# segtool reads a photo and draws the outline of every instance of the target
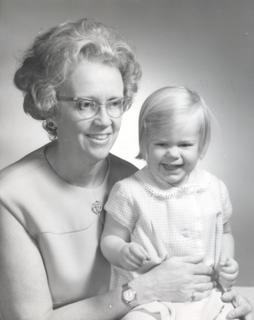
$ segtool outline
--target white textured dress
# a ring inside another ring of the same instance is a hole
[[[173,187],[168,190],[162,190],[150,183],[149,171],[146,166],[130,177],[116,183],[111,192],[105,207],[106,211],[117,221],[129,230],[131,235],[131,240],[140,244],[146,249],[151,259],[150,263],[143,267],[139,272],[144,272],[168,257],[192,255],[192,256],[201,255],[206,264],[216,266],[220,255],[223,226],[229,219],[232,213],[232,208],[227,189],[223,182],[207,171],[196,168],[192,173],[186,183],[180,187]],[[201,319],[199,314],[208,301],[172,304],[171,314],[176,313],[176,319],[184,319],[187,314],[189,319]],[[127,282],[131,279],[138,276],[138,272],[130,272],[112,265],[111,270],[111,288]],[[219,292],[213,294],[219,302]]]

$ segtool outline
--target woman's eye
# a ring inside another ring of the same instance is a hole
[[[122,101],[120,100],[113,100],[109,102],[109,106],[112,108],[120,108],[122,105]]]
[[[83,110],[92,109],[94,107],[94,103],[91,101],[79,100],[77,103],[78,108],[79,110]]]

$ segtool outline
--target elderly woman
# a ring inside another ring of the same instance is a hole
[[[53,141],[23,158],[2,171],[0,178],[0,312],[3,319],[8,320],[66,320],[93,319],[97,320],[118,319],[136,305],[156,300],[186,301],[194,296],[197,301],[208,295],[212,287],[210,268],[204,265],[198,258],[192,259],[186,257],[170,259],[122,287],[108,291],[109,267],[98,248],[103,222],[103,205],[112,186],[115,182],[133,173],[137,169],[125,161],[109,153],[111,148],[117,137],[121,124],[121,117],[131,104],[142,72],[129,45],[113,30],[101,24],[85,19],[72,23],[64,23],[39,36],[25,56],[22,64],[15,74],[15,84],[24,94],[24,110],[36,119],[41,120]],[[230,293],[224,298],[228,301],[236,299],[237,307],[231,317],[235,318],[247,314],[251,308],[246,301],[235,294]]]

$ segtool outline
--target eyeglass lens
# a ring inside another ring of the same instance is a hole
[[[76,102],[77,108],[80,115],[83,119],[91,118],[92,117],[96,115],[101,107],[101,104],[93,100],[79,99],[77,99]],[[122,99],[117,99],[110,101],[106,101],[105,106],[107,113],[110,117],[116,118],[120,117],[123,113],[124,109],[124,100]]]

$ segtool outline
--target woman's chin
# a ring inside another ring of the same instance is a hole
[[[89,149],[91,150],[85,150],[85,152],[89,157],[99,161],[105,159],[109,154],[112,147],[111,143],[110,145],[106,144],[107,145],[98,145],[95,147]]]

